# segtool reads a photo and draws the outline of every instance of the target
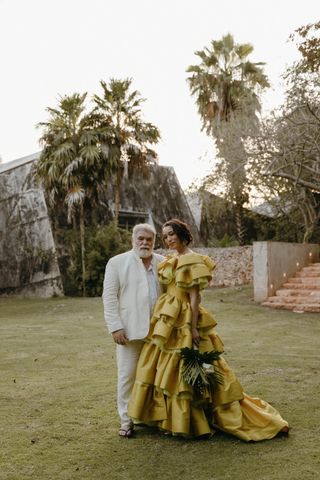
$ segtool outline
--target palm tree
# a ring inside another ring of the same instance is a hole
[[[144,175],[148,174],[150,165],[154,164],[157,160],[157,156],[154,150],[150,149],[150,145],[155,144],[160,140],[160,133],[157,127],[150,123],[142,121],[140,104],[145,100],[140,97],[139,91],[130,91],[132,80],[128,79],[123,80],[111,79],[108,85],[104,80],[100,82],[103,91],[102,96],[94,95],[93,99],[96,106],[95,113],[100,117],[100,125],[99,136],[101,144],[101,149],[108,161],[109,173],[114,174],[116,178],[115,193],[115,220],[118,221],[120,205],[120,194],[123,175],[127,166],[129,174],[135,171],[139,171]]]
[[[206,47],[201,51],[194,52],[201,60],[200,65],[193,65],[188,67],[187,72],[192,74],[187,80],[192,94],[196,99],[198,110],[204,127],[210,135],[215,132],[215,126],[220,122],[226,122],[230,120],[231,114],[241,108],[242,101],[249,98],[253,100],[252,105],[253,110],[259,110],[260,105],[256,90],[258,86],[262,89],[270,86],[268,80],[261,67],[264,63],[251,63],[247,58],[253,51],[253,46],[249,44],[235,44],[232,34],[228,34],[219,41],[211,41],[211,49]]]
[[[78,214],[79,220],[82,272],[82,289],[84,297],[86,293],[85,283],[86,279],[85,252],[85,235],[84,202],[96,193],[97,171],[95,166],[100,163],[101,158],[97,132],[98,120],[94,112],[86,113],[85,101],[87,94],[76,94],[61,97],[57,108],[47,108],[50,119],[46,122],[42,122],[36,125],[44,130],[40,140],[43,147],[41,155],[34,167],[33,174],[35,178],[41,181],[49,195],[49,199],[52,205],[62,200],[67,206],[68,221],[72,221]]]
[[[252,127],[257,121],[256,113],[260,108],[258,92],[269,86],[269,82],[261,67],[263,63],[254,63],[248,60],[248,56],[254,51],[251,44],[236,44],[232,35],[228,34],[219,41],[212,41],[210,48],[195,52],[201,61],[199,65],[188,66],[187,72],[191,74],[187,80],[190,88],[191,94],[195,97],[202,123],[202,128],[210,135],[214,137],[221,157],[230,165],[234,164],[234,159],[228,157],[228,151],[233,150],[241,153],[238,158],[246,158],[242,137],[240,131],[235,145],[234,135],[227,134],[228,126],[233,122],[242,122],[244,112],[251,117]],[[236,218],[238,229],[238,239],[240,244],[244,244],[243,206],[247,197],[244,188],[246,181],[246,175],[244,165],[237,164],[237,169],[231,168],[225,168],[230,172],[229,181],[231,185],[232,199],[235,205]],[[233,138],[233,148],[226,149],[226,141],[228,136]],[[236,131],[233,125],[232,132]]]

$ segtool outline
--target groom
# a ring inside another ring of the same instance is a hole
[[[160,293],[160,289],[157,274],[157,265],[165,258],[160,255],[153,253],[156,233],[154,228],[148,224],[138,224],[133,228],[132,237],[132,250],[114,257],[110,259],[106,266],[103,291],[104,316],[108,329],[117,345],[116,352],[118,376],[117,393],[117,402],[121,425],[119,432],[120,436],[130,438],[133,433],[133,421],[126,415],[130,396],[134,381],[137,362],[143,344],[143,340],[148,334],[151,316],[153,308]]]

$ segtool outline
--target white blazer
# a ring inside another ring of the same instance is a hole
[[[106,265],[102,297],[104,306],[104,316],[107,327],[110,333],[123,328],[129,340],[140,339],[145,338],[148,334],[150,323],[150,311],[148,289],[148,283],[145,268],[142,261],[133,249],[125,253],[117,255],[111,258]],[[165,258],[160,255],[152,253],[152,263],[156,270],[157,265]]]

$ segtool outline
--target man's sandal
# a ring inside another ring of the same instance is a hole
[[[127,427],[129,428],[120,428],[118,433],[120,437],[129,438],[133,436],[133,428],[131,427]]]

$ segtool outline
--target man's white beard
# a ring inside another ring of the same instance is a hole
[[[151,256],[152,254],[152,250],[146,249],[135,248],[136,253],[138,254],[140,258],[147,258]]]

